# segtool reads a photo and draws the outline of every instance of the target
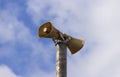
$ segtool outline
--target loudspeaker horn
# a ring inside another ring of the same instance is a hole
[[[72,54],[74,54],[82,48],[84,44],[84,39],[79,39],[75,38],[63,33],[58,30],[53,26],[52,27],[52,23],[50,22],[48,22],[40,26],[39,30],[39,34],[38,32],[40,38],[51,38],[55,40],[63,40],[60,35],[60,33],[63,37],[65,41],[66,39],[70,38],[66,43],[67,46],[71,53]]]
[[[40,38],[49,38],[58,39],[59,35],[58,32],[60,31],[58,30],[57,29],[53,27],[51,22],[48,22],[40,26],[39,30],[39,34],[38,32]]]
[[[83,47],[85,41],[83,40],[85,39],[78,39],[66,34],[63,34],[63,35],[65,39],[70,38],[69,42],[68,40],[67,42],[68,43],[66,43],[69,50],[70,50],[71,54],[74,54],[78,51]]]
[[[67,42],[67,45],[72,55],[73,54],[74,54],[82,48],[84,44],[84,39],[80,39],[74,38],[72,37],[70,41]]]

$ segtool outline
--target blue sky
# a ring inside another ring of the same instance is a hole
[[[73,55],[70,54],[69,49],[68,52],[68,56],[67,54],[68,60],[68,69],[67,67],[68,73],[68,77],[120,77],[119,70],[120,72],[120,60],[119,62],[120,56],[120,35],[119,37],[120,32],[119,27],[120,29],[120,4],[119,6],[120,2],[119,0],[0,0],[0,77],[56,77],[55,72],[55,67],[56,49],[51,39],[42,39],[38,38],[38,28],[44,23],[48,21],[51,21],[55,27],[61,31],[71,35],[74,37],[80,38],[84,38],[85,40],[85,44],[82,50],[77,53]]]

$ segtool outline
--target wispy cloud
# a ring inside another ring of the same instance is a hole
[[[31,32],[32,32],[27,24],[26,26],[22,20],[19,20],[19,12],[22,8],[16,6],[16,7],[13,8],[18,10],[14,11],[13,13],[11,9],[8,9],[12,7],[10,6],[8,7],[0,10],[1,11],[0,16],[0,64],[5,64],[9,66],[15,73],[20,74],[24,76],[27,76],[27,73],[31,74],[29,73],[32,72],[28,70],[33,70],[36,71],[36,69],[34,68],[43,69],[45,68],[42,66],[49,64],[48,66],[50,66],[50,60],[52,60],[53,57],[48,55],[49,54],[54,55],[53,52],[50,52],[48,51],[52,51],[53,46],[49,46],[49,48],[45,48],[45,47],[43,43],[40,40],[39,42],[38,36],[33,35]],[[47,52],[43,52],[44,49],[46,49]],[[47,70],[49,69],[54,70],[50,67]],[[38,31],[37,28],[36,31]],[[45,55],[47,56],[42,56]],[[45,69],[44,71],[46,71]],[[4,77],[6,77],[5,75]]]
[[[4,65],[0,65],[0,76],[3,77],[21,77],[23,76],[19,76],[14,73],[8,66]]]

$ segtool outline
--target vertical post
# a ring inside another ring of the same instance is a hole
[[[67,51],[66,44],[62,43],[57,43],[56,46],[57,51],[56,52],[56,77],[67,77],[67,59],[66,54],[67,56]]]

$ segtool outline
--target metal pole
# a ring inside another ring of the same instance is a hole
[[[56,77],[67,77],[67,59],[66,54],[67,56],[67,51],[66,44],[62,43],[57,43],[56,46],[57,51],[56,52]]]

